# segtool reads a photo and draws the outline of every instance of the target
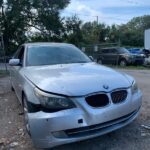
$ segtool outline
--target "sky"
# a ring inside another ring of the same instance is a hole
[[[71,0],[71,2],[66,9],[62,12],[62,16],[69,17],[76,14],[83,22],[96,20],[96,16],[98,16],[98,18],[99,22],[104,23],[110,25],[114,24],[118,24],[118,25],[126,23],[134,17],[145,15],[150,15],[150,0]]]

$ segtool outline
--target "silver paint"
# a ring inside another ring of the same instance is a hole
[[[131,90],[131,86],[134,80],[132,77],[125,74],[120,73],[111,69],[95,63],[75,64],[67,64],[43,66],[36,66],[30,67],[26,66],[26,55],[27,47],[31,45],[50,45],[53,43],[42,43],[34,44],[25,44],[25,52],[23,66],[11,66],[10,72],[11,76],[11,83],[15,90],[17,96],[22,104],[22,93],[24,93],[29,101],[35,104],[40,104],[40,103],[34,92],[34,88],[37,87],[43,91],[48,92],[69,96],[71,100],[76,104],[76,108],[60,111],[53,113],[48,113],[40,111],[35,113],[28,113],[29,123],[30,125],[31,137],[35,146],[41,148],[48,148],[63,144],[79,141],[91,138],[105,134],[122,127],[128,124],[134,120],[138,116],[141,105],[142,94],[140,90],[132,96]],[[60,138],[55,135],[62,133],[66,130],[71,129],[89,126],[106,122],[119,118],[132,112],[137,111],[135,115],[125,122],[121,124],[118,123],[108,128],[102,130],[94,134],[90,134],[85,136],[70,138],[66,136]],[[86,96],[103,92],[107,94],[110,100],[110,104],[108,106],[100,108],[93,108],[86,103],[85,98]],[[118,89],[127,89],[128,93],[127,99],[122,103],[116,104],[112,104],[110,94],[113,90],[114,91]],[[83,123],[78,123],[79,118],[83,120]],[[105,84],[109,87],[108,89],[103,87]],[[60,46],[63,44],[55,43]]]

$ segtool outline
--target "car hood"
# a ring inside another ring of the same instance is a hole
[[[122,88],[127,88],[131,86],[133,80],[132,78],[128,76],[118,72],[111,69],[95,63],[87,63],[83,64],[69,64],[59,65],[43,66],[25,67],[23,73],[24,71],[24,76],[40,89],[47,92],[55,93],[64,95],[69,96],[81,96],[96,92],[104,91],[106,92],[111,91],[115,89]],[[109,87],[108,89],[105,87]]]

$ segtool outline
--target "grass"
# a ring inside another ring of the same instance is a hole
[[[9,75],[9,72],[4,70],[0,70],[0,78],[4,77]]]

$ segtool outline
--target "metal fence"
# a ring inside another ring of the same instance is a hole
[[[103,60],[101,59],[104,54],[102,50],[104,50],[106,47],[107,49],[110,48],[120,47],[120,43],[106,43],[104,44],[88,45],[84,45],[81,47],[82,51],[86,53],[88,56],[92,56],[95,62],[102,64],[103,63],[105,66],[105,64],[108,65],[115,65],[115,66],[119,65],[119,56],[115,56],[117,57],[114,59],[116,61],[111,60],[114,58],[111,57],[107,58],[108,59],[103,62],[101,61]]]
[[[112,67],[114,66],[116,67],[120,66],[123,67],[131,65],[138,66],[143,66],[145,62],[146,55],[144,53],[142,54],[134,54],[130,52],[125,48],[124,48],[119,44],[121,43],[104,43],[106,44],[89,45],[84,45],[81,47],[82,51],[84,51],[88,56],[92,56],[95,62]]]
[[[99,63],[100,64],[106,65],[110,67],[112,66],[113,67],[123,66],[124,68],[127,64],[125,63],[127,63],[125,59],[120,59],[120,55],[119,55],[115,53],[107,54],[106,55],[104,51],[109,49],[117,48],[121,47],[120,43],[106,43],[104,44],[99,44],[87,45],[83,45],[80,47],[88,56],[92,56],[95,62]],[[9,58],[5,56],[4,46],[2,40],[0,42],[0,70],[6,70],[7,72]],[[143,61],[141,60],[138,58],[138,55],[136,59],[138,63],[138,61]],[[142,64],[143,63],[139,64],[142,65]],[[143,59],[144,62],[145,60]],[[103,59],[104,58],[106,59]]]

